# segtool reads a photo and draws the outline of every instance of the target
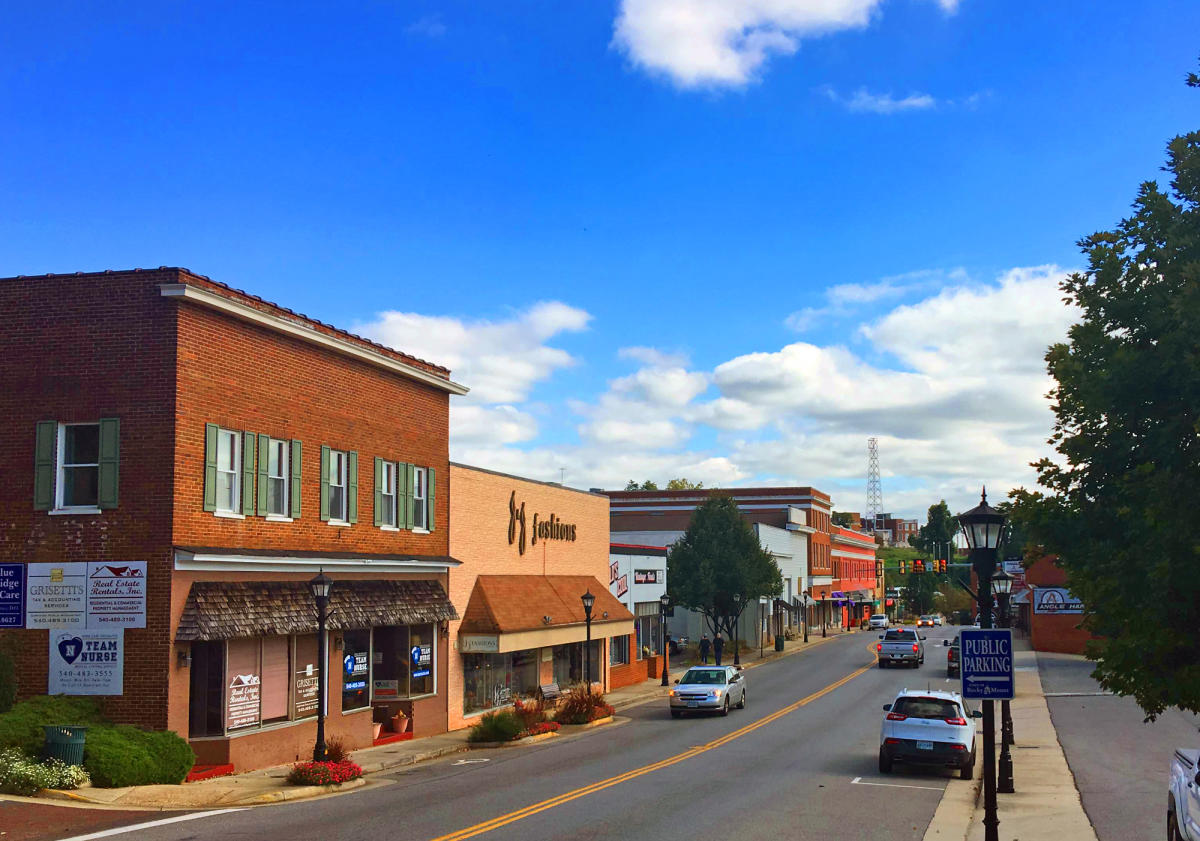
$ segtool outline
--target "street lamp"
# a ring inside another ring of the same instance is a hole
[[[326,626],[328,616],[327,612],[333,581],[323,574],[323,569],[319,569],[318,575],[309,581],[308,585],[317,608],[319,662],[316,741],[313,752],[313,762],[325,762],[327,751],[324,729],[326,701],[326,684],[328,661]]]
[[[668,687],[669,651],[665,632],[667,612],[670,606],[670,597],[664,592],[659,601],[660,605],[660,622],[662,630],[663,642],[663,665],[661,671],[661,686]]]
[[[995,571],[997,551],[1005,520],[1004,512],[987,505],[985,487],[979,505],[957,516],[970,552],[971,562],[978,579],[978,598],[981,629],[993,628],[991,581]],[[996,795],[996,775],[994,733],[994,700],[983,700],[984,791],[985,795],[985,841],[999,841]]]
[[[590,587],[581,597],[582,602],[585,613],[586,635],[586,641],[584,655],[584,681],[589,694],[591,690],[590,661],[591,626],[592,616],[592,611],[596,597],[590,593]]]
[[[810,591],[805,591],[803,595],[802,620],[803,643],[808,644],[808,628],[810,617],[810,609],[811,595]]]
[[[733,626],[734,634],[734,666],[740,665],[740,646],[738,636],[738,626],[741,613],[740,608],[734,620]],[[733,596],[733,604],[737,605],[741,597],[736,592]]]
[[[1013,744],[1012,723],[1009,699],[1004,699],[1001,703],[1001,722],[1002,744],[999,765],[998,793],[1014,793],[1013,766],[1009,745]],[[1002,628],[1010,628],[1009,601],[1014,578],[1001,569],[992,578],[992,588],[999,601],[999,623]]]

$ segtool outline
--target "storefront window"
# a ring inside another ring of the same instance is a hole
[[[630,635],[623,635],[610,638],[609,645],[609,663],[613,666],[629,664],[629,653]]]
[[[553,664],[555,681],[562,687],[584,682],[584,672],[583,659],[585,643],[573,643],[553,647]],[[590,649],[590,677],[592,681],[600,681],[602,677],[599,667],[600,640],[593,640]]]
[[[343,712],[365,708],[369,705],[370,697],[369,689],[371,656],[371,629],[356,629],[343,632],[342,665],[342,708]]]
[[[434,624],[410,626],[391,626],[375,628],[371,672],[372,700],[376,702],[431,694],[435,691],[434,672]]]
[[[538,688],[538,666],[540,650],[535,649],[508,654],[463,654],[464,690],[463,705],[465,715],[509,704],[518,696],[533,694]]]
[[[316,634],[299,635],[294,638],[293,705],[293,719],[300,719],[316,715],[318,707],[319,683],[321,679],[321,665],[319,661],[319,651],[318,638]]]
[[[410,678],[409,695],[431,694],[434,690],[433,661],[433,625],[423,625],[411,627],[408,652]]]
[[[638,615],[635,622],[636,646],[638,659],[643,659],[661,653],[661,623],[659,615],[656,613],[652,615]]]

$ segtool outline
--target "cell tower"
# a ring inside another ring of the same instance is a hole
[[[867,505],[866,518],[871,524],[872,530],[884,527],[880,519],[883,513],[881,482],[879,467],[878,446],[877,439],[873,437],[868,439]]]

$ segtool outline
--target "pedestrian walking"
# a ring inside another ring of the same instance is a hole
[[[722,665],[722,655],[724,644],[723,640],[719,633],[714,637],[713,646],[715,665],[719,666]]]
[[[702,663],[707,665],[710,651],[711,649],[711,642],[707,636],[707,634],[703,634],[700,642],[699,643],[699,651]]]

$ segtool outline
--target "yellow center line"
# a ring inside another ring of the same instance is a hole
[[[463,841],[569,802],[636,778],[674,765],[731,742],[781,718],[822,697],[868,671],[873,667],[873,663],[859,669],[794,703],[719,738],[663,760],[591,784],[458,831],[437,837],[432,841]]]

